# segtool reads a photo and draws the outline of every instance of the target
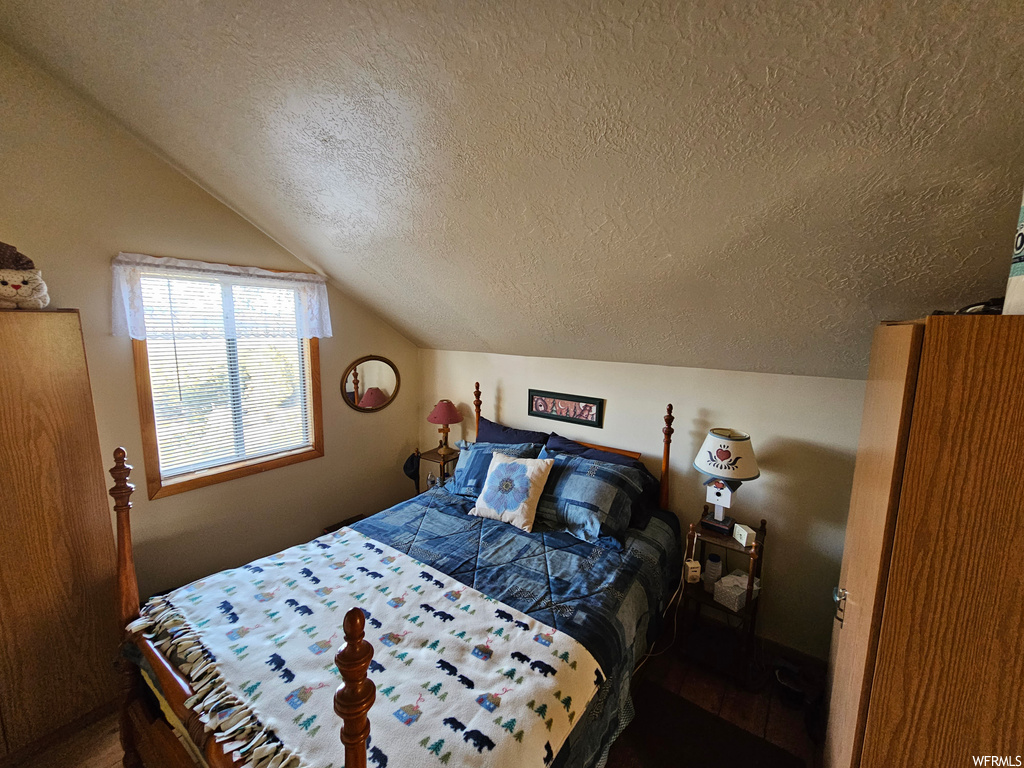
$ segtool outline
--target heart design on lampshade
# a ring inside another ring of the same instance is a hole
[[[693,463],[694,468],[710,477],[737,483],[756,479],[760,474],[748,434],[733,429],[716,427],[709,430],[701,447]]]

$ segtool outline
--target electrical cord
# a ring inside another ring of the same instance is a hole
[[[676,608],[673,614],[673,629],[671,639],[666,647],[657,653],[653,653],[657,642],[653,643],[650,650],[646,653],[639,663],[634,669],[633,674],[636,675],[648,660],[662,655],[672,648],[677,638],[679,609],[678,602],[685,584],[685,574],[682,574],[680,580],[679,585],[666,607],[664,615],[666,615],[675,603]]]

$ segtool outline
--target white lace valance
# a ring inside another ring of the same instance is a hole
[[[325,278],[313,273],[280,273],[254,267],[242,267],[121,252],[113,261],[113,295],[112,314],[114,335],[140,339],[172,332],[177,337],[210,338],[283,337],[302,338],[324,338],[332,335]]]

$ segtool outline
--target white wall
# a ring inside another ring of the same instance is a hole
[[[660,472],[663,418],[667,402],[674,405],[675,418],[671,466],[671,508],[685,524],[697,520],[705,497],[700,475],[690,465],[709,427],[726,426],[749,432],[762,474],[758,480],[743,485],[734,497],[733,516],[755,527],[761,517],[769,521],[759,627],[762,636],[823,659],[827,656],[832,627],[831,591],[838,578],[865,385],[863,381],[477,353],[421,350],[420,445],[436,445],[436,429],[424,420],[429,408],[442,397],[458,404],[465,420],[452,428],[452,439],[473,439],[473,382],[481,381],[484,416],[517,427],[549,431],[585,441],[642,451],[655,476]],[[606,399],[605,426],[601,430],[527,416],[527,389],[545,389]]]
[[[154,501],[147,501],[130,340],[110,336],[110,260],[121,250],[289,270],[310,271],[302,263],[162,160],[100,112],[8,48],[0,44],[0,240],[15,245],[42,269],[54,307],[80,307],[104,464],[110,466],[112,449],[123,444],[136,468],[133,520],[137,567],[143,596],[312,538],[326,524],[358,512],[375,512],[409,495],[411,485],[401,472],[402,461],[414,448],[419,393],[417,349],[382,320],[334,289],[328,291],[335,336],[320,342],[326,456],[321,458]],[[339,386],[345,367],[356,358],[371,353],[391,358],[401,371],[402,385],[397,401],[377,414],[360,413],[342,404]],[[10,365],[16,350],[4,350]]]

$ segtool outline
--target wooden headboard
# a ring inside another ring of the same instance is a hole
[[[674,421],[673,408],[672,404],[668,404],[664,418],[665,425],[662,430],[663,436],[663,447],[662,464],[660,478],[660,489],[659,504],[662,509],[667,509],[669,494],[669,465],[672,435],[674,431],[672,425]],[[642,458],[643,453],[614,447],[580,441],[574,441],[589,448],[610,452],[638,460]],[[475,424],[476,435],[479,434],[482,401],[481,397],[480,382],[475,382],[474,396]]]

